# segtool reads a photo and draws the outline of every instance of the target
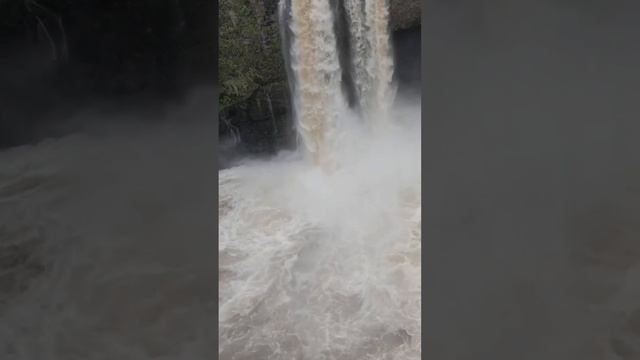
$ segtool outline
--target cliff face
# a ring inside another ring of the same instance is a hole
[[[236,150],[247,153],[273,153],[280,149],[292,147],[294,138],[294,130],[289,108],[291,103],[288,88],[284,82],[277,82],[272,84],[258,88],[248,99],[224,108],[219,114],[219,132],[230,142],[234,143]]]
[[[277,15],[278,0],[219,0],[219,82],[221,90],[220,105],[224,107],[236,104],[249,98],[260,88],[272,84],[286,81],[286,73],[283,65],[280,32]],[[410,29],[420,26],[421,14],[421,5],[419,0],[390,0],[390,26],[394,31]]]

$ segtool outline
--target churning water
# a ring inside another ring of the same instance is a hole
[[[420,107],[418,102],[393,101],[393,66],[388,30],[388,10],[386,1],[346,1],[340,5],[348,9],[349,35],[353,48],[350,56],[358,103],[351,109],[343,93],[341,69],[335,31],[335,16],[328,0],[300,0],[280,3],[281,24],[291,35],[287,63],[291,65],[293,95],[297,127],[302,141],[300,151],[283,154],[267,162],[248,161],[219,173],[219,354],[222,359],[419,359],[421,346],[420,308],[421,298],[420,273],[421,266]]]
[[[269,162],[249,162],[237,167],[221,171],[219,175],[219,249],[220,354],[222,359],[419,359],[421,342],[420,313],[421,290],[420,281],[421,258],[420,137],[418,130],[419,108],[396,113],[397,118],[406,117],[408,122],[377,138],[355,129],[351,135],[358,139],[345,148],[338,171],[326,173],[298,154],[288,154]]]

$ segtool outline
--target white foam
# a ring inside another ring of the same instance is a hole
[[[292,359],[300,356],[310,359],[331,358],[339,359],[388,358],[419,359],[421,343],[420,314],[420,157],[419,106],[414,106],[411,111],[397,112],[408,116],[384,133],[372,133],[369,128],[354,126],[346,130],[350,141],[342,143],[340,165],[334,172],[327,173],[307,162],[304,157],[276,159],[268,162],[254,162],[221,171],[219,179],[220,333],[220,356],[224,359],[236,358]]]

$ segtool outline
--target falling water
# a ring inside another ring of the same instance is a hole
[[[373,0],[364,2],[360,0],[345,0],[344,6],[348,17],[349,24],[352,64],[352,71],[360,108],[371,121],[380,121],[387,118],[389,108],[393,99],[394,91],[392,84],[393,74],[393,60],[389,38],[389,14],[387,0]]]
[[[292,50],[292,65],[296,89],[294,96],[297,113],[298,130],[307,148],[313,155],[316,163],[326,161],[328,156],[327,145],[345,108],[344,101],[341,92],[341,70],[339,62],[334,31],[334,17],[328,1],[305,0],[291,2],[291,28],[294,35]]]
[[[335,31],[335,17],[328,0],[304,0],[300,1],[282,1],[280,5],[280,19],[283,30],[290,27],[293,38],[290,43],[285,41],[285,47],[290,46],[290,59],[285,51],[286,63],[291,66],[291,75],[294,81],[293,94],[295,101],[297,127],[305,146],[313,156],[316,163],[331,162],[344,127],[342,123],[351,117],[341,85],[342,77]],[[352,75],[358,104],[362,116],[375,126],[389,118],[388,112],[393,100],[393,62],[389,37],[389,14],[387,0],[346,0],[343,4],[349,23],[349,40],[352,50],[350,54]]]

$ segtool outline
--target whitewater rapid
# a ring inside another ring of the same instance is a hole
[[[394,113],[398,124],[383,135],[374,137],[367,126],[352,127],[349,134],[354,140],[341,149],[341,168],[329,174],[312,164],[299,152],[284,154],[270,161],[249,161],[219,173],[219,326],[221,359],[419,359],[421,343],[420,312],[421,224],[419,104],[405,105]]]

